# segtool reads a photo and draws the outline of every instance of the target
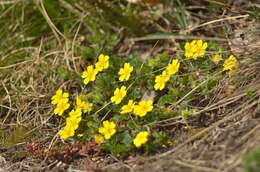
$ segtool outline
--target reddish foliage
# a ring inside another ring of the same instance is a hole
[[[26,148],[26,151],[30,154],[39,159],[44,159],[45,155],[44,150],[40,145],[34,142],[30,143],[29,143]]]
[[[86,144],[82,145],[80,150],[79,153],[83,155],[87,155],[89,157],[95,157],[100,155],[101,151],[101,147],[97,144],[94,142],[88,142],[88,144]]]
[[[37,158],[43,160],[45,159],[48,163],[51,163],[55,161],[60,161],[66,163],[70,163],[79,158],[83,156],[90,158],[93,157],[99,156],[101,153],[101,149],[99,145],[98,145],[94,142],[85,142],[87,143],[80,142],[76,142],[72,144],[62,147],[58,147],[52,148],[47,151],[46,152],[44,147],[34,142],[28,144],[26,149],[28,153]]]

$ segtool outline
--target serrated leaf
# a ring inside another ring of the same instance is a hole
[[[170,94],[166,94],[168,95],[165,95],[161,97],[160,98],[158,102],[158,103],[160,106],[164,106],[165,104],[172,103],[174,100],[174,96]]]

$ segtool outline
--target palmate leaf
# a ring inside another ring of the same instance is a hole
[[[174,95],[170,94],[165,95],[161,96],[158,102],[158,105],[164,106],[166,104],[172,103],[174,100]]]

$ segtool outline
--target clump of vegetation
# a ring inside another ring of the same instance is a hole
[[[160,109],[167,109],[166,104],[174,104],[171,99],[167,99],[167,97],[181,97],[188,93],[191,88],[198,87],[199,83],[194,80],[196,76],[192,74],[192,70],[198,70],[203,69],[207,76],[221,74],[218,72],[228,70],[230,76],[238,67],[238,63],[235,57],[231,56],[223,62],[224,69],[220,63],[221,58],[217,55],[206,55],[206,49],[209,48],[207,43],[200,40],[192,40],[194,41],[185,43],[183,56],[180,52],[179,57],[173,59],[169,58],[157,63],[152,63],[155,59],[151,57],[143,62],[139,57],[128,56],[122,59],[117,57],[100,54],[97,62],[86,67],[81,76],[85,91],[73,98],[75,100],[69,102],[69,93],[64,93],[60,88],[52,98],[52,104],[57,105],[53,112],[64,118],[66,126],[58,132],[62,140],[71,139],[75,141],[95,141],[103,149],[117,155],[123,152],[131,151],[136,148],[143,148],[149,152],[153,151],[153,148],[164,144],[170,139],[160,139],[162,134],[159,129],[152,127],[157,121],[174,117],[164,112]],[[169,110],[182,117],[186,120],[195,110],[185,106],[181,109]],[[144,90],[149,92],[158,91],[158,94],[154,97],[143,97]],[[206,93],[205,89],[210,89],[218,83],[216,82],[201,89],[201,95]],[[215,71],[211,68],[217,64]],[[213,80],[217,77],[209,77]],[[187,86],[182,88],[182,84]],[[165,137],[170,138],[164,133]],[[160,70],[161,74],[157,75]]]

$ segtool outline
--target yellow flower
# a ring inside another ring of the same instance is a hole
[[[143,100],[139,102],[139,104],[134,106],[134,111],[133,113],[138,116],[142,117],[146,115],[148,111],[149,112],[152,111],[153,107],[153,102],[150,100],[147,101]]]
[[[94,135],[94,139],[97,144],[100,144],[104,142],[104,137],[100,135]]]
[[[218,62],[222,60],[222,56],[220,55],[216,55],[212,56],[212,61],[217,64],[220,63]]]
[[[69,137],[73,136],[74,134],[74,130],[63,130],[65,129],[59,131],[59,133],[60,137],[65,140]]]
[[[193,54],[196,50],[196,44],[195,46],[196,42],[194,39],[194,41],[190,42],[192,43],[186,42],[184,47],[185,49],[185,55],[184,53],[185,57],[189,58],[193,56]]]
[[[81,137],[83,136],[83,134],[79,134],[76,136]]]
[[[75,131],[77,129],[78,129],[80,121],[81,121],[82,117],[81,116],[77,117],[78,116],[71,116],[73,117],[68,117],[66,120],[66,127],[68,125]]]
[[[69,117],[81,117],[82,114],[81,109],[77,109],[75,110],[71,110],[69,114]]]
[[[61,130],[59,132],[60,137],[65,140],[66,139],[69,137],[74,136],[75,132],[75,131],[69,123],[68,125],[67,125]]]
[[[103,127],[99,128],[99,133],[103,134],[106,140],[110,139],[112,135],[113,136],[116,132],[115,126],[116,128],[116,126],[114,122],[104,121],[103,123]]]
[[[116,104],[119,104],[125,96],[127,92],[126,89],[126,88],[127,87],[123,86],[119,89],[120,88],[116,88],[115,92],[114,90],[114,95],[115,96],[111,97],[111,101]]]
[[[66,118],[66,127],[65,125],[64,129],[60,130],[59,133],[60,137],[65,140],[66,139],[69,137],[74,136],[75,132],[79,126],[79,124],[82,118],[81,115],[82,114],[81,109],[75,109],[77,110],[73,110],[69,113],[69,117]]]
[[[70,104],[66,101],[62,101],[60,102],[59,102],[57,106],[54,110],[54,113],[59,115],[60,117],[62,115],[64,111],[68,109],[70,106]]]
[[[84,79],[84,83],[85,85],[89,83],[90,81],[94,81],[98,72],[97,70],[93,68],[93,65],[91,65],[87,67],[87,70],[82,73],[82,78]]]
[[[68,102],[68,100],[69,94],[65,92],[64,94],[60,88],[59,90],[57,90],[55,95],[53,96],[52,97],[52,102],[50,103],[55,104],[57,104],[62,101]]]
[[[92,104],[81,100],[79,96],[77,96],[76,101],[76,109],[82,109],[84,112],[89,111],[91,110],[92,106]]]
[[[206,44],[208,43],[203,43],[203,41],[201,40],[193,40],[191,43],[187,42],[185,44],[185,48],[184,46],[185,50],[185,57],[190,58],[192,58],[196,60],[199,57],[205,55],[205,52],[208,45]]]
[[[95,65],[95,67],[97,71],[98,72],[104,71],[103,70],[108,68],[109,66],[109,56],[106,56],[102,54],[100,54],[98,58],[98,61]]]
[[[148,138],[147,138],[149,134],[147,131],[142,131],[144,132],[139,132],[136,136],[133,141],[134,145],[138,148],[143,144],[145,144],[148,140]]]
[[[169,79],[170,78],[166,71],[162,71],[164,72],[160,75],[156,76],[155,81],[155,85],[154,86],[155,90],[159,90],[157,89],[162,90],[164,88],[166,83]]]
[[[124,66],[124,68],[121,68],[118,73],[120,75],[119,80],[122,81],[126,80],[127,81],[128,80],[130,76],[132,71],[133,71],[133,65],[132,67],[129,63],[125,63]]]
[[[207,43],[203,43],[203,41],[202,40],[198,40],[197,43],[197,50],[194,55],[194,57],[199,57],[205,55],[205,51],[208,45]]]
[[[75,130],[77,129],[82,118],[81,116],[82,114],[81,109],[75,109],[77,110],[73,110],[69,113],[69,117],[67,117],[66,121],[66,125],[71,125],[74,130]]]
[[[134,100],[129,100],[127,105],[125,105],[121,108],[121,112],[120,113],[122,114],[129,113],[133,111],[135,105],[133,101]]]
[[[224,65],[223,63],[224,69],[222,70],[226,71],[224,70],[229,70],[228,75],[229,73],[229,76],[233,74],[237,69],[239,66],[237,59],[232,55],[226,60],[225,59]]]
[[[166,69],[168,75],[173,75],[178,72],[180,64],[178,61],[178,59],[176,59],[172,61],[173,62],[169,64]]]

